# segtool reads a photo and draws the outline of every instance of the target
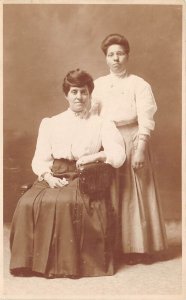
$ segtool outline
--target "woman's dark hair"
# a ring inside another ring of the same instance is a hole
[[[94,88],[94,84],[93,79],[90,74],[85,71],[78,69],[68,72],[64,79],[62,87],[63,87],[63,91],[65,95],[67,95],[71,87],[80,87],[87,86],[90,94],[91,94]]]
[[[122,35],[118,34],[110,34],[102,41],[101,46],[101,48],[106,56],[108,47],[114,44],[116,44],[121,45],[124,49],[127,55],[130,51],[130,48],[128,40]]]

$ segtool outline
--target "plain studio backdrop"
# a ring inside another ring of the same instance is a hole
[[[131,49],[129,64],[129,70],[133,73],[142,77],[151,84],[158,108],[155,118],[156,126],[151,139],[154,155],[154,162],[165,219],[181,219],[181,100],[182,90],[181,86],[182,64],[182,6],[171,5],[81,4],[11,4],[3,6],[3,21],[4,88],[4,222],[10,222],[20,194],[19,189],[22,184],[35,181],[36,177],[31,171],[31,161],[34,154],[39,125],[42,118],[57,114],[67,109],[67,103],[62,92],[62,80],[68,71],[78,67],[85,69],[95,78],[108,73],[105,58],[100,48],[100,44],[107,34],[112,33],[124,34],[129,40]]]

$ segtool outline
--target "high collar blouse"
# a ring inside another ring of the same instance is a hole
[[[108,74],[110,75],[102,76],[94,81],[95,87],[92,96],[93,100],[91,101],[94,103],[99,103],[101,110],[101,116],[109,119],[115,122],[118,127],[134,121],[138,121],[139,129],[139,134],[148,134],[149,136],[151,130],[153,130],[155,125],[153,117],[157,109],[156,103],[152,92],[151,87],[146,81],[139,77],[135,75],[124,72],[118,76],[112,73]]]
[[[41,122],[38,135],[35,153],[32,162],[32,168],[34,173],[40,176],[46,172],[51,172],[54,159],[58,159],[62,158],[72,160],[77,160],[85,155],[93,154],[100,151],[101,146],[103,146],[106,156],[106,162],[117,168],[121,166],[124,162],[126,157],[124,143],[121,135],[113,122],[104,120],[100,117],[92,114],[89,118],[85,119],[80,118],[79,116],[69,109],[68,110],[58,115],[48,118],[44,118]]]

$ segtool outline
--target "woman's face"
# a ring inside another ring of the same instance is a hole
[[[70,87],[70,89],[66,97],[67,101],[68,99],[70,109],[75,112],[80,112],[84,110],[88,105],[90,101],[90,94],[87,86],[82,86],[84,87]]]
[[[126,54],[124,48],[120,45],[114,44],[110,46],[109,46],[107,50],[106,61],[110,69],[113,73],[120,73],[125,70],[127,65],[128,59],[128,54]]]

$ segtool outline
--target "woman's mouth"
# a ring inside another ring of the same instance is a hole
[[[116,62],[117,63],[113,63],[113,66],[119,66],[120,64]]]
[[[73,103],[78,104],[82,104],[84,103],[80,101],[76,101]]]

